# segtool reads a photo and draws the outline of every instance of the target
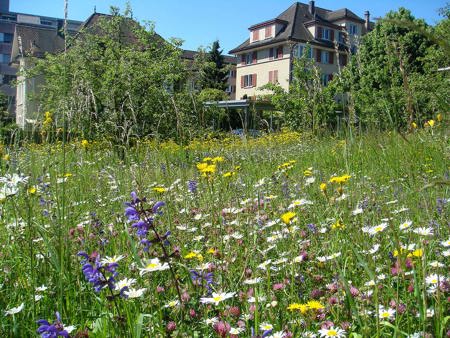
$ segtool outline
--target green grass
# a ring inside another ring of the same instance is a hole
[[[433,130],[422,130],[403,138],[396,134],[373,134],[343,139],[329,137],[320,138],[290,133],[248,141],[228,140],[193,142],[190,147],[182,148],[170,143],[141,142],[121,161],[107,145],[95,143],[84,149],[80,143],[69,144],[63,149],[61,144],[35,145],[3,149],[11,158],[2,161],[1,175],[20,173],[29,177],[28,183],[19,183],[17,193],[4,199],[1,204],[0,261],[0,309],[10,309],[24,303],[23,310],[13,315],[0,314],[0,336],[37,336],[37,319],[53,321],[58,310],[64,324],[77,326],[72,335],[85,331],[92,337],[209,337],[220,336],[204,320],[217,317],[234,328],[243,327],[239,336],[263,335],[259,324],[267,323],[273,325],[273,333],[281,331],[300,338],[306,331],[317,334],[323,323],[344,328],[348,337],[403,337],[420,331],[443,338],[449,329],[449,283],[443,283],[432,293],[427,292],[432,274],[448,279],[448,250],[441,242],[449,240],[449,204],[441,201],[449,198],[449,141],[443,124]],[[134,228],[124,215],[124,202],[130,202],[132,190],[141,198],[146,197],[148,207],[160,200],[166,203],[154,222],[160,236],[171,230],[167,252],[180,252],[170,259],[183,299],[183,306],[163,307],[178,296],[170,270],[138,274],[147,259],[164,256],[157,241],[145,253]],[[134,288],[147,290],[137,299],[111,298],[107,287],[97,294],[83,275],[79,251],[107,256],[124,255],[118,264],[116,281],[126,278],[136,278]],[[209,297],[204,286],[194,284],[188,271],[208,262],[214,277],[213,291],[236,292],[235,296],[216,305],[201,304],[200,297]],[[224,158],[210,177],[201,177],[196,165],[208,156]],[[279,220],[293,201],[303,198],[313,203],[292,209],[296,216],[289,225]],[[324,309],[288,310],[290,304],[305,304],[317,300]],[[396,311],[390,318],[384,319],[377,315],[379,305]],[[330,178],[346,174],[352,177],[342,185],[329,182]],[[372,235],[362,230],[382,224],[387,223],[385,229]],[[412,231],[422,227],[433,229],[433,235],[423,236]],[[285,171],[276,168],[290,160],[297,161]],[[188,192],[188,181],[197,181],[196,193]],[[405,221],[413,222],[408,231],[398,228]],[[256,278],[261,281],[250,286],[243,281]],[[177,324],[174,332],[167,329],[169,321]],[[166,187],[164,194],[154,191],[153,187]],[[321,191],[320,183],[327,183],[326,193]],[[235,172],[231,177],[222,177],[227,172]],[[42,285],[48,288],[44,291],[35,290]],[[363,213],[352,215],[361,206]],[[378,244],[378,252],[369,252]],[[259,268],[266,261],[266,269]]]

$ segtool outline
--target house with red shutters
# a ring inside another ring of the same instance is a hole
[[[363,19],[347,8],[336,10],[332,10],[316,7],[315,1],[311,1],[307,4],[296,2],[276,18],[253,25],[249,28],[249,38],[244,42],[229,52],[237,57],[236,75],[237,79],[236,94],[237,99],[254,97],[265,93],[257,88],[269,83],[277,83],[285,89],[289,89],[293,60],[309,50],[307,57],[313,58],[321,71],[322,84],[326,85],[339,70],[346,65],[350,56],[356,53],[360,37],[371,29],[370,15],[367,10]]]

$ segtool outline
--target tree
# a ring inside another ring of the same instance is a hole
[[[197,59],[197,68],[201,75],[200,81],[200,85],[202,89],[210,88],[222,90],[225,90],[227,86],[227,75],[229,70],[224,61],[223,51],[220,47],[219,41],[214,41],[210,48],[209,52],[203,51],[205,50],[200,50]]]
[[[344,69],[340,78],[336,83],[338,93],[345,93],[349,99],[350,105],[350,110],[354,110],[363,124],[380,128],[406,128],[414,122],[424,121],[448,106],[448,101],[442,98],[449,97],[448,86],[445,79],[447,75],[437,72],[438,66],[443,66],[446,53],[444,47],[434,39],[442,23],[435,28],[429,26],[422,20],[415,19],[409,10],[402,8],[397,12],[389,12],[384,19],[378,21],[373,31],[363,37],[357,56],[352,57],[350,64]],[[448,31],[444,35],[449,38]]]
[[[189,96],[183,89],[182,83],[186,81],[187,72],[181,58],[180,42],[176,41],[166,41],[156,34],[152,26],[141,26],[131,18],[131,12],[127,11],[122,15],[115,8],[109,16],[98,15],[92,25],[86,27],[71,40],[67,52],[55,55],[47,55],[28,75],[42,74],[46,80],[39,96],[43,111],[54,112],[55,125],[62,127],[65,122],[68,132],[87,138],[104,138],[119,146],[129,146],[135,137],[152,136],[172,137],[182,140],[188,135],[187,131],[195,121],[195,110]]]
[[[309,58],[310,50],[309,45],[300,58],[295,58],[293,62],[289,91],[285,91],[279,84],[268,84],[260,88],[263,90],[268,90],[272,92],[268,97],[276,108],[285,113],[285,123],[291,128],[297,130],[310,130],[314,132],[327,123],[327,116],[330,111],[333,111],[334,101],[328,89],[322,85],[320,69],[316,66],[314,60]]]

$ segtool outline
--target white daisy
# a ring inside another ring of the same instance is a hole
[[[343,330],[339,328],[332,327],[328,329],[325,329],[325,328],[318,331],[320,335],[320,337],[326,338],[331,337],[337,337],[339,338],[344,337],[346,336],[346,332]]]
[[[263,279],[259,277],[257,278],[251,279],[247,279],[242,283],[249,285],[257,284],[261,282],[262,280]]]
[[[142,297],[144,293],[147,290],[144,288],[142,289],[130,289],[124,292],[124,293],[129,299],[138,298]]]
[[[22,311],[24,307],[24,303],[23,303],[17,307],[15,307],[5,311],[5,316],[9,315],[13,315],[18,313]]]
[[[200,302],[204,304],[212,304],[217,305],[221,302],[229,298],[230,298],[234,297],[235,293],[236,292],[226,293],[217,293],[213,292],[212,297],[204,297],[200,298]]]
[[[129,288],[136,283],[136,279],[131,279],[125,278],[125,279],[118,281],[115,285],[115,290],[119,291],[125,288]]]
[[[161,271],[166,270],[170,268],[168,263],[164,263],[162,264],[158,258],[153,258],[155,259],[151,259],[144,268],[140,269],[139,268],[141,277],[142,276],[148,272]]]
[[[269,331],[273,330],[273,325],[272,325],[269,323],[261,323],[259,327],[261,331]]]
[[[433,229],[430,227],[424,228],[426,227],[419,227],[421,228],[414,229],[413,232],[419,235],[424,236],[429,236],[433,235]]]
[[[244,332],[244,329],[240,328],[234,328],[232,327],[229,332],[229,334],[234,335],[239,335],[240,333]]]
[[[412,224],[412,221],[408,220],[409,221],[406,221],[400,224],[399,229],[402,230],[406,230],[410,228]]]
[[[105,265],[113,264],[117,263],[125,257],[126,256],[120,255],[118,256],[116,255],[112,257],[107,256],[99,262]]]
[[[441,242],[441,244],[442,246],[448,248],[446,247],[450,247],[450,238],[446,240]]]
[[[385,320],[390,320],[394,318],[395,316],[396,311],[394,309],[388,308],[386,309],[382,306],[380,306],[378,315],[380,319]]]

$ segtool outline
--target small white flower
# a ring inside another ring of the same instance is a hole
[[[204,321],[206,325],[211,326],[212,326],[218,322],[219,322],[219,319],[216,317],[211,318],[210,319],[208,318],[204,320],[206,321]]]
[[[140,274],[141,276],[148,272],[161,271],[166,270],[170,268],[168,263],[164,263],[162,264],[158,258],[153,258],[155,259],[151,259],[144,268],[140,269]]]
[[[118,281],[115,285],[115,290],[119,291],[125,288],[129,288],[136,283],[136,279],[131,279],[125,278],[125,279]]]
[[[440,283],[445,281],[446,280],[445,277],[435,274],[433,274],[426,277],[425,281],[427,285],[436,285]]]
[[[389,308],[385,309],[383,306],[380,306],[379,309],[379,314],[378,314],[380,319],[385,320],[390,320],[394,318],[395,316],[396,311],[393,309]]]
[[[64,330],[68,333],[70,334],[72,332],[76,329],[76,326],[72,325],[68,326],[64,326]]]
[[[24,303],[23,303],[17,307],[15,307],[5,311],[5,316],[9,315],[13,315],[18,313],[22,311],[24,307]]]
[[[408,221],[410,220],[406,221],[400,224],[399,228],[401,229],[399,230],[406,230],[410,228],[412,224],[412,221]]]
[[[144,288],[142,289],[130,289],[126,291],[124,291],[124,293],[129,299],[138,298],[142,297],[144,293],[147,290]]]
[[[239,335],[240,333],[244,332],[244,329],[240,328],[234,328],[232,327],[229,332],[229,334],[234,335]]]
[[[261,323],[259,327],[261,331],[268,331],[273,330],[273,325],[272,325],[269,323]]]
[[[41,294],[36,294],[34,297],[34,298],[36,302],[42,299],[44,296],[40,295]]]
[[[356,209],[352,211],[352,215],[355,216],[363,213],[364,210],[361,208],[360,207],[356,208]]]
[[[251,279],[247,279],[242,283],[249,285],[257,284],[261,282],[262,280],[263,279],[259,277],[257,278]]]
[[[200,298],[200,302],[204,304],[212,304],[217,305],[221,302],[229,298],[230,298],[234,297],[235,293],[236,292],[226,293],[217,293],[213,292],[212,297],[206,297]]]
[[[440,268],[445,266],[445,265],[437,261],[433,261],[429,263],[430,266],[436,268]]]
[[[430,227],[426,228],[424,227],[419,227],[421,228],[414,229],[413,232],[419,235],[424,236],[429,236],[433,235],[433,229]]]
[[[446,240],[441,242],[441,245],[446,248],[449,247],[450,247],[450,239],[448,239]]]
[[[48,288],[44,285],[41,286],[36,288],[36,292],[43,292],[47,290]]]
[[[370,227],[363,227],[362,230],[363,232],[368,233],[371,235],[374,235],[383,231],[388,227],[388,224],[386,223],[381,223],[381,224],[376,226]]]
[[[165,305],[163,306],[166,308],[173,308],[179,306],[179,304],[180,304],[178,300],[175,300],[171,301]]]
[[[337,338],[345,337],[346,335],[345,331],[339,328],[332,327],[328,329],[320,329],[319,331],[320,337],[326,338],[331,337],[339,337]]]
[[[126,256],[120,255],[118,256],[116,255],[112,257],[107,256],[99,262],[105,265],[113,264],[117,263],[125,257]]]

